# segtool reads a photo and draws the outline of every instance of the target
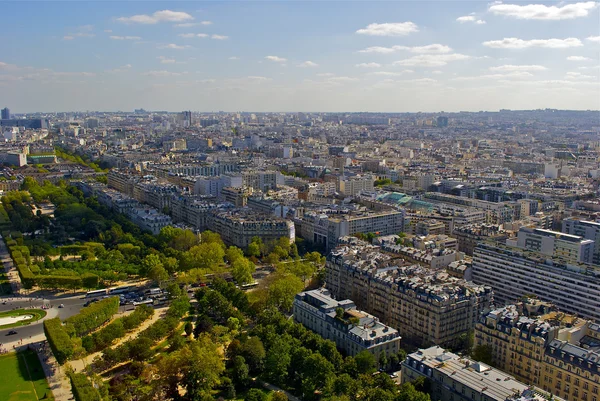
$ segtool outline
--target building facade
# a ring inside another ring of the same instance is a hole
[[[401,338],[398,331],[382,323],[374,316],[362,311],[358,310],[351,300],[336,301],[330,295],[329,291],[321,289],[301,293],[296,295],[293,306],[293,314],[295,321],[302,324],[322,337],[334,341],[337,347],[347,355],[354,356],[363,351],[367,351],[378,357],[382,352],[387,356],[396,355],[400,349]]]
[[[499,306],[512,303],[527,295],[534,295],[545,301],[554,303],[560,310],[589,319],[600,320],[600,268],[585,264],[569,264],[545,256],[539,253],[499,244],[480,243],[475,248],[473,258],[473,279],[475,283],[492,286],[494,290],[494,302]]]

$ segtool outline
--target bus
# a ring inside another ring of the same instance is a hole
[[[122,294],[127,293],[133,290],[135,290],[136,287],[132,286],[123,286],[119,287],[116,287],[109,289],[108,293],[112,295],[118,294]]]
[[[244,291],[246,291],[252,288],[257,287],[259,283],[256,280],[255,282],[241,285],[240,288],[241,289]]]
[[[152,299],[148,299],[146,300],[134,302],[132,304],[134,307],[140,305],[147,304],[152,305],[154,301]]]
[[[103,290],[95,290],[87,292],[85,298],[93,298],[102,297],[107,295],[107,290],[105,289],[101,289]]]

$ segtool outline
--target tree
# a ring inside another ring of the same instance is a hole
[[[383,351],[379,353],[379,359],[378,357],[379,366],[381,369],[385,369],[387,366],[389,361],[388,360],[386,353]]]
[[[234,260],[232,264],[232,275],[235,281],[240,285],[249,283],[253,281],[252,273],[255,271],[256,267],[252,262],[245,258],[246,257],[241,256]]]
[[[150,279],[156,282],[160,285],[161,283],[169,278],[169,275],[162,265],[160,266],[155,266],[149,271],[148,276]]]
[[[240,354],[244,357],[249,366],[252,373],[256,374],[262,371],[266,355],[265,349],[261,340],[257,337],[249,337],[240,345]]]
[[[282,337],[276,338],[268,351],[265,366],[266,373],[268,378],[278,385],[284,385],[286,380],[291,359],[290,350],[290,344]]]
[[[224,251],[226,247],[219,234],[211,231],[207,230],[201,233],[201,243],[206,244],[208,244],[213,243],[219,245]]]
[[[225,254],[224,248],[217,242],[204,242],[199,245],[194,246],[189,250],[188,255],[189,268],[209,269],[213,270],[218,267],[223,261]]]
[[[267,280],[265,280],[265,285],[268,289],[268,303],[284,311],[288,311],[291,310],[295,295],[304,289],[304,284],[302,280],[292,274],[286,273],[276,273],[269,276]]]
[[[253,388],[248,391],[248,392],[246,396],[245,401],[266,401],[267,398],[265,393],[259,389]]]
[[[256,242],[252,242],[247,246],[246,251],[246,255],[250,257],[260,257],[261,253],[260,249],[260,245]]]
[[[287,401],[289,400],[287,395],[282,391],[275,391],[271,393],[271,401]]]
[[[493,350],[491,345],[487,344],[476,345],[471,353],[471,357],[475,360],[486,364],[491,365],[493,360]]]
[[[193,330],[193,326],[191,322],[187,321],[184,327],[184,330],[186,334],[188,337],[192,334]]]
[[[142,269],[142,274],[147,275],[148,275],[151,270],[156,267],[160,267],[163,268],[163,265],[160,259],[160,256],[156,254],[149,254],[141,261]]]
[[[373,354],[365,350],[357,354],[354,358],[356,362],[358,373],[364,374],[368,374],[372,373],[376,371],[377,362]]]
[[[234,246],[230,246],[227,250],[225,254],[227,261],[231,264],[237,260],[240,259],[244,258],[244,255],[242,250]]]
[[[246,363],[245,359],[241,356],[236,356],[233,361],[232,376],[234,383],[241,389],[245,389],[250,381],[249,371],[249,367]]]

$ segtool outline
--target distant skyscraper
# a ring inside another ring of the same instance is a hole
[[[439,116],[437,119],[437,126],[440,127],[447,127],[448,125],[448,117],[443,116]]]
[[[10,111],[9,109],[5,107],[5,108],[1,110],[1,119],[6,119],[6,120],[10,119]]]

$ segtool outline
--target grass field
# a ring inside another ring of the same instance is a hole
[[[2,379],[0,381],[0,399],[4,401],[25,401],[54,400],[52,394],[47,382],[37,355],[34,351],[24,351],[16,353],[12,353],[0,356],[0,370]]]
[[[37,309],[21,309],[17,310],[3,312],[0,312],[0,318],[12,316],[30,315],[34,316],[31,319],[19,321],[15,323],[9,324],[0,325],[0,329],[3,329],[27,325],[34,322],[39,320],[46,316],[47,312],[45,310]]]

